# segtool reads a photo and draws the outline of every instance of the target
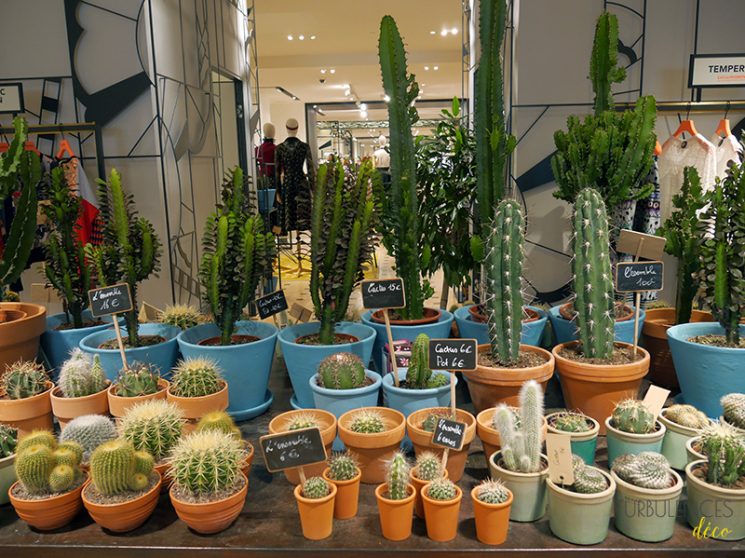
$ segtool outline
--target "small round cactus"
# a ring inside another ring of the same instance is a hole
[[[160,323],[178,327],[183,330],[196,326],[205,321],[205,317],[198,309],[188,305],[180,304],[166,306],[165,310],[160,314],[159,319]]]
[[[43,445],[53,450],[56,448],[57,444],[56,438],[52,432],[45,430],[35,430],[25,436],[24,436],[17,442],[16,453],[18,453],[31,446],[38,445]]]
[[[44,392],[47,388],[48,377],[42,365],[32,361],[26,361],[20,360],[6,366],[5,371],[0,379],[0,392],[4,392],[9,399],[14,400],[25,399]]]
[[[591,428],[586,417],[580,413],[570,411],[559,413],[553,417],[553,426],[558,430],[565,432],[577,433],[590,431]]]
[[[608,488],[608,482],[604,475],[594,468],[586,465],[582,458],[576,455],[572,455],[572,462],[574,480],[573,487],[575,492],[583,494],[593,494],[601,492]]]
[[[448,374],[437,373],[433,373],[427,383],[426,388],[430,389],[442,387],[450,384],[450,378]]]
[[[158,382],[160,377],[157,371],[147,364],[139,363],[130,363],[129,368],[124,369],[120,372],[116,382],[116,395],[122,397],[137,397],[157,393],[158,389]]]
[[[358,464],[355,458],[348,452],[338,452],[332,455],[328,462],[329,470],[329,478],[338,481],[348,481],[353,479],[358,473]]]
[[[63,441],[57,444],[55,451],[64,451],[71,452],[75,457],[74,463],[79,464],[83,462],[84,450],[82,446],[78,442],[71,440]],[[68,457],[68,463],[70,460]]]
[[[448,501],[454,499],[457,495],[457,490],[455,484],[448,479],[435,479],[429,483],[426,489],[427,491],[427,495],[434,500],[443,501]]]
[[[642,401],[631,399],[626,399],[617,404],[612,414],[612,425],[623,432],[638,434],[645,434],[654,431],[656,422],[655,417],[643,403]]]
[[[487,504],[495,505],[505,503],[509,498],[510,492],[500,480],[494,480],[490,478],[486,478],[478,487],[476,494],[478,500]]]
[[[298,413],[291,416],[285,428],[289,431],[298,430],[308,428],[320,428],[320,425],[316,417],[310,413]]]
[[[243,454],[239,441],[232,435],[213,430],[194,432],[182,438],[173,449],[169,461],[171,466],[169,473],[176,486],[194,495],[212,494],[234,488],[240,476]]]
[[[707,427],[710,423],[708,417],[702,412],[691,405],[685,404],[677,404],[669,406],[665,411],[665,417],[671,421],[682,426],[698,430]]]
[[[335,353],[322,360],[318,368],[318,373],[323,386],[328,389],[351,389],[358,388],[363,386],[366,378],[364,365],[359,357],[352,353]]]
[[[202,397],[216,393],[224,388],[224,381],[221,376],[217,364],[208,358],[188,358],[179,362],[173,370],[170,387],[170,392],[177,397],[191,398]]]
[[[226,411],[211,411],[202,416],[196,426],[196,431],[206,431],[213,430],[232,435],[238,439],[242,439],[242,434],[232,418]]]
[[[52,470],[49,477],[49,490],[54,493],[64,492],[70,488],[74,482],[76,477],[75,469],[69,464],[62,463],[55,466]]]
[[[442,462],[437,455],[430,451],[423,451],[416,457],[415,472],[416,478],[423,481],[431,481],[442,476]]]
[[[409,496],[408,487],[410,470],[410,466],[404,454],[400,452],[395,452],[388,464],[387,473],[388,498],[392,500],[403,500]]]
[[[37,443],[18,449],[15,462],[15,469],[19,480],[29,494],[42,496],[69,490],[80,477],[79,456],[82,452],[82,448],[74,448],[70,442],[66,447],[58,448],[54,442],[51,447],[45,443]],[[41,436],[37,435],[35,439],[46,441]]]
[[[368,434],[375,433],[379,433],[385,431],[386,427],[382,415],[378,411],[371,409],[363,409],[353,414],[350,418],[349,429],[356,433],[364,433]]]
[[[60,370],[58,385],[64,397],[69,398],[85,397],[100,392],[106,388],[106,378],[98,356],[92,356],[78,349],[74,349],[71,353],[69,359],[64,362]]]
[[[331,491],[329,484],[321,477],[311,477],[304,482],[302,488],[302,496],[309,499],[318,499],[323,498],[329,495]]]
[[[660,454],[653,452],[642,452],[635,455],[623,455],[618,457],[613,464],[612,470],[623,480],[641,488],[658,489],[664,489],[670,487],[674,479],[670,465],[666,458]]]
[[[74,418],[61,433],[59,438],[60,442],[73,441],[79,444],[83,448],[84,454],[82,458],[84,463],[88,462],[92,451],[102,444],[117,437],[116,425],[107,417],[99,415],[84,415]]]
[[[141,490],[148,486],[154,463],[152,456],[145,452],[137,452],[130,442],[120,438],[102,444],[93,451],[90,461],[90,473],[91,479],[97,491],[105,496],[112,496],[130,491],[136,491]]]
[[[447,411],[436,411],[428,414],[423,421],[421,425],[422,430],[429,432],[434,432],[440,419],[455,420],[457,419],[451,412]]]
[[[16,452],[17,440],[17,430],[9,425],[0,424],[0,459],[8,457]]]
[[[133,405],[120,420],[120,433],[122,437],[131,442],[136,450],[144,450],[151,454],[158,463],[166,457],[181,436],[182,427],[184,423],[182,412],[177,405],[163,400],[149,400]]]
[[[740,429],[745,429],[745,394],[739,393],[732,393],[722,397],[720,402],[723,409],[723,416],[728,423]]]

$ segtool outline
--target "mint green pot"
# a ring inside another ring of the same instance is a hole
[[[745,489],[733,489],[710,485],[693,474],[693,471],[705,465],[707,461],[696,461],[687,465],[685,470],[687,483],[687,521],[694,530],[699,526],[702,532],[709,526],[709,537],[719,540],[734,541],[745,539]]]
[[[9,500],[8,490],[16,480],[16,476],[14,463],[15,459],[15,454],[13,454],[0,460],[0,505],[7,504]]]
[[[502,452],[496,451],[489,459],[489,467],[492,478],[502,481],[513,494],[513,501],[510,511],[510,520],[518,522],[532,522],[542,518],[546,511],[547,499],[546,481],[548,476],[547,457],[542,453],[541,457],[546,466],[542,471],[535,473],[523,473],[510,471],[499,464]]]
[[[661,453],[662,445],[666,430],[666,426],[659,421],[656,421],[657,429],[651,433],[645,434],[638,434],[628,433],[615,428],[612,424],[612,417],[608,417],[605,422],[607,443],[608,459],[608,467],[611,468],[616,458],[622,455],[628,454],[635,455],[647,451]]]
[[[666,413],[667,409],[663,409],[658,418],[661,423],[666,427],[666,431],[663,440],[661,453],[665,456],[672,468],[683,471],[689,461],[686,446],[688,440],[701,435],[701,429],[696,429],[682,426],[667,418]]]
[[[551,418],[562,413],[557,412],[546,415],[546,419],[548,426],[548,432],[569,435],[571,438],[571,447],[572,453],[581,457],[586,464],[593,465],[595,461],[595,455],[600,424],[593,418],[586,416],[588,423],[592,423],[592,430],[585,432],[565,432],[556,428],[552,424]]]
[[[700,436],[696,436],[687,440],[685,444],[687,461],[687,464],[696,461],[706,460],[706,456],[698,450],[694,449],[693,445],[700,440]]]

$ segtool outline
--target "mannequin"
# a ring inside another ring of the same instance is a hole
[[[263,143],[256,148],[256,158],[260,177],[267,177],[271,179],[271,183],[268,187],[274,187],[275,169],[275,156],[276,146],[274,142],[275,134],[275,127],[272,123],[268,122],[263,125]]]
[[[386,170],[390,167],[390,155],[387,149],[387,139],[385,135],[379,135],[379,147],[375,151],[373,155],[374,159],[375,167],[379,169]]]

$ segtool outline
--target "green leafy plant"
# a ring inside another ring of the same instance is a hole
[[[328,462],[329,470],[328,476],[333,480],[340,481],[346,481],[351,480],[357,476],[359,472],[359,468],[358,463],[354,456],[348,451],[344,452],[337,452],[332,455]]]
[[[364,365],[359,357],[352,353],[335,353],[323,359],[319,365],[318,370],[318,374],[323,387],[330,389],[355,389],[363,386],[366,379],[365,369]]]
[[[656,420],[653,414],[642,401],[633,399],[626,399],[616,404],[611,417],[612,426],[624,432],[636,434],[646,434],[654,431],[656,426]]]
[[[205,322],[205,317],[198,309],[188,305],[180,304],[166,306],[165,310],[160,314],[159,319],[160,323],[176,326],[183,330],[185,330]]]
[[[720,402],[723,409],[723,415],[725,420],[730,424],[741,429],[745,429],[745,394],[739,393],[731,393],[722,397]]]
[[[442,478],[438,478],[431,481],[426,487],[427,495],[434,500],[443,501],[449,501],[455,499],[458,493],[457,489],[454,483],[448,479]]]
[[[356,433],[372,434],[382,432],[387,429],[381,413],[373,409],[362,409],[354,413],[350,418],[349,429]]]
[[[623,480],[639,487],[660,490],[670,487],[674,482],[674,478],[670,464],[664,456],[655,452],[646,451],[635,455],[628,454],[617,457],[613,463],[612,470]]]
[[[3,459],[14,454],[16,450],[17,438],[17,429],[5,424],[0,424],[0,459]]]
[[[107,380],[98,356],[92,356],[76,348],[70,353],[70,357],[62,365],[57,383],[64,397],[69,398],[83,397],[99,393],[107,387]]]
[[[506,468],[512,471],[528,473],[541,471],[544,466],[541,458],[543,403],[543,393],[539,384],[532,380],[523,384],[519,393],[520,408],[519,413],[519,425],[513,409],[503,404],[499,404],[496,408],[494,419],[495,426],[499,432],[501,441],[501,457]]]
[[[44,444],[27,444],[17,449],[15,464],[16,473],[20,482],[29,494],[40,496],[48,496],[52,494],[65,492],[71,489],[81,476],[79,465],[78,453],[69,446],[61,450],[57,449],[56,444],[51,447]]]
[[[553,426],[558,430],[565,432],[587,432],[591,430],[587,417],[580,413],[569,411],[562,412],[553,417]]]
[[[675,404],[665,409],[665,417],[670,420],[682,426],[695,429],[701,429],[706,427],[711,423],[706,415],[691,405],[685,404]]]
[[[131,406],[120,420],[119,427],[121,437],[131,442],[136,450],[149,452],[158,464],[165,458],[180,439],[184,422],[182,411],[177,405],[163,400],[148,400]]]
[[[707,457],[708,464],[706,474],[706,482],[713,485],[728,487],[735,485],[745,474],[745,444],[737,431],[732,427],[726,424],[719,424],[707,428],[702,435],[702,451]]]
[[[98,492],[105,496],[113,496],[132,491],[141,491],[148,487],[154,464],[153,456],[144,451],[136,451],[130,442],[122,439],[116,439],[105,443],[99,446],[93,451],[90,461],[90,475],[92,483]]]
[[[215,494],[235,488],[241,477],[241,469],[243,453],[238,440],[233,436],[216,431],[203,431],[192,433],[182,438],[173,449],[169,462],[171,466],[168,474],[173,480],[175,486],[195,496]]]
[[[596,469],[585,464],[581,457],[574,455],[572,457],[572,464],[574,479],[572,486],[575,492],[582,494],[594,494],[606,490],[608,486],[608,482],[604,475]]]
[[[171,393],[177,397],[183,397],[187,398],[202,397],[216,393],[223,389],[225,382],[220,374],[217,363],[207,358],[186,358],[178,363],[174,369],[169,389]]]
[[[395,452],[388,464],[386,480],[388,491],[388,498],[392,500],[402,500],[407,498],[410,494],[408,489],[409,481],[410,466],[404,454],[400,452]]]
[[[417,479],[424,481],[431,481],[442,476],[442,461],[437,455],[430,451],[422,451],[417,456],[414,471]]]
[[[133,362],[129,367],[120,371],[116,383],[116,395],[122,397],[137,397],[156,393],[159,389],[160,374],[149,364]]]
[[[476,496],[478,500],[487,504],[494,505],[501,504],[507,501],[510,497],[510,492],[501,481],[487,478],[478,485],[478,490]]]
[[[112,420],[105,416],[99,415],[83,415],[72,419],[60,433],[59,438],[59,443],[73,442],[79,445],[83,449],[82,462],[86,463],[89,461],[91,453],[99,446],[107,442],[117,438],[117,430],[115,425]]]
[[[27,361],[19,360],[7,366],[4,373],[0,379],[0,393],[4,393],[10,399],[14,400],[25,399],[41,393],[48,389],[48,377],[42,365],[32,361]]]
[[[411,354],[406,377],[406,387],[410,389],[425,389],[436,388],[448,385],[450,381],[448,376],[444,374],[434,374],[432,370],[429,366],[429,337],[423,333],[419,334],[411,346]]]

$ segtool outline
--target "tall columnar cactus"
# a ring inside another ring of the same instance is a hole
[[[745,429],[745,394],[739,393],[732,393],[722,397],[720,402],[723,409],[723,415],[726,421],[737,428]]]
[[[388,464],[386,481],[388,489],[388,498],[392,500],[403,500],[409,496],[408,488],[409,480],[410,466],[404,454],[400,452],[396,452],[392,457]]]
[[[430,451],[422,451],[416,456],[415,474],[418,479],[424,481],[431,481],[442,476],[442,461],[437,455]]]
[[[112,496],[131,491],[139,491],[145,489],[149,484],[149,477],[153,470],[154,462],[153,458],[149,453],[142,451],[136,451],[130,442],[122,439],[117,439],[105,443],[95,449],[91,456],[90,463],[90,476],[93,484],[98,492],[105,496]]]
[[[631,399],[627,399],[618,403],[612,413],[612,425],[616,428],[624,432],[638,434],[644,434],[652,432],[655,428],[656,420],[653,414],[642,401]]]
[[[449,379],[447,375],[439,374],[433,374],[433,370],[429,367],[429,345],[430,339],[426,334],[422,333],[417,336],[415,340],[411,345],[411,354],[406,377],[406,387],[412,389],[420,389],[435,388],[443,386],[449,383]]]
[[[93,356],[83,352],[77,348],[70,353],[70,357],[63,364],[60,370],[58,384],[65,398],[85,397],[102,391],[107,385],[106,377],[97,355]]]
[[[338,481],[346,481],[351,480],[357,476],[359,470],[358,463],[354,456],[348,451],[334,453],[328,462],[329,470],[329,478]]]
[[[183,330],[196,326],[205,321],[205,317],[198,309],[188,305],[182,304],[177,304],[173,305],[168,305],[158,318],[161,323],[178,327]]]
[[[117,432],[115,424],[108,417],[100,415],[83,415],[73,419],[60,434],[59,439],[60,443],[70,442],[74,442],[78,444],[82,447],[83,451],[82,461],[85,463],[89,461],[91,453],[99,446],[106,442],[110,441],[117,438]]]
[[[182,412],[179,407],[172,403],[161,400],[149,400],[135,405],[129,409],[120,420],[119,426],[120,434],[123,438],[132,443],[136,450],[142,450],[148,452],[159,463],[165,458],[180,439],[184,422]]]
[[[17,442],[17,430],[9,425],[0,424],[0,460],[15,454]]]
[[[238,440],[233,436],[215,431],[192,432],[183,438],[173,449],[169,462],[171,466],[169,473],[176,486],[194,495],[214,494],[234,488],[240,476],[243,454]]]
[[[573,244],[574,258],[572,262],[573,282],[574,286],[576,319],[582,351],[588,358],[609,359],[613,353],[615,329],[614,298],[614,290],[609,251],[608,222],[605,205],[599,193],[595,189],[587,188],[580,192],[575,203],[572,219],[574,231]]]
[[[313,197],[311,229],[311,263],[310,292],[316,316],[320,322],[319,339],[321,344],[334,344],[335,324],[345,318],[352,291],[363,278],[362,266],[372,258],[374,249],[372,226],[374,207],[372,196],[372,184],[381,178],[371,161],[361,163],[349,179],[345,181],[345,169],[340,161],[320,165]]]
[[[702,451],[707,457],[708,463],[706,480],[710,484],[726,487],[731,487],[745,476],[745,443],[736,429],[726,424],[720,424],[707,428],[702,435]]]
[[[221,376],[217,363],[207,358],[186,358],[178,363],[173,370],[170,388],[170,392],[175,396],[189,398],[202,397],[216,393],[224,388],[225,382]]]
[[[646,451],[635,455],[630,454],[619,456],[613,463],[612,470],[622,479],[638,487],[661,490],[669,487],[674,483],[674,478],[670,464],[664,456],[655,452]]]
[[[504,404],[499,404],[496,409],[494,420],[496,428],[499,432],[502,446],[502,459],[505,465],[509,470],[519,472],[539,472],[543,466],[540,454],[542,439],[543,393],[539,384],[532,380],[523,384],[519,394],[520,406],[518,427],[518,419],[512,409]]]
[[[723,180],[718,178],[714,189],[707,194],[706,201],[710,204],[702,218],[702,222],[710,222],[711,226],[702,226],[700,230],[701,237],[699,281],[704,290],[704,300],[709,306],[715,318],[725,330],[726,343],[730,346],[738,346],[740,342],[740,322],[745,313],[745,171],[742,164],[731,164]]]
[[[212,313],[215,324],[220,328],[221,345],[231,345],[236,320],[240,319],[243,308],[254,298],[261,278],[271,270],[275,252],[274,239],[272,233],[264,233],[262,217],[250,211],[247,197],[245,192],[247,188],[242,170],[236,166],[225,179],[222,186],[222,205],[207,219],[203,239],[203,256],[199,274],[203,290],[203,300]]]
[[[484,261],[485,288],[486,296],[483,306],[487,312],[491,353],[501,364],[509,365],[516,363],[519,357],[522,326],[522,312],[523,300],[521,286],[524,234],[523,230],[524,222],[522,210],[519,203],[513,200],[502,200],[498,205],[491,224],[491,228],[487,242],[487,252]]]
[[[390,16],[384,16],[381,20],[379,42],[379,55],[384,91],[389,99],[388,106],[391,161],[390,166],[392,180],[389,195],[382,199],[382,212],[395,214],[395,229],[390,244],[395,261],[397,274],[403,279],[406,296],[406,308],[399,310],[404,319],[422,318],[424,311],[424,291],[421,283],[418,246],[419,226],[417,211],[416,164],[414,143],[411,128],[418,118],[414,103],[420,90],[414,76],[408,73],[404,44],[394,19]]]
[[[158,383],[160,376],[156,370],[148,364],[134,362],[130,364],[129,368],[121,370],[116,381],[116,395],[123,397],[133,397],[153,394],[158,391]]]
[[[593,46],[590,63],[590,78],[595,96],[594,105],[595,114],[598,115],[613,109],[614,104],[611,88],[612,83],[622,83],[626,77],[625,67],[618,66],[618,20],[614,14],[605,12],[599,16],[596,25]]]
[[[78,455],[82,454],[82,450],[78,451],[69,450],[58,452],[57,447],[44,444],[35,444],[33,445],[25,445],[17,449],[15,468],[18,479],[29,494],[41,496],[68,491],[80,477],[79,460]]]
[[[24,399],[40,394],[47,389],[48,377],[42,365],[32,361],[25,361],[19,360],[7,366],[0,380],[0,392],[4,392],[8,398],[13,400]]]
[[[351,389],[363,387],[366,377],[364,365],[359,357],[352,353],[335,353],[323,359],[319,365],[318,370],[319,377],[323,386],[328,389]]]
[[[702,429],[708,426],[710,422],[706,414],[700,411],[691,405],[685,404],[673,404],[665,410],[665,417],[670,420],[682,426],[694,429]]]
[[[608,486],[607,480],[604,475],[594,468],[585,464],[582,458],[576,455],[572,455],[572,462],[573,472],[574,478],[574,482],[572,486],[577,493],[584,494],[594,494],[604,491]]]

